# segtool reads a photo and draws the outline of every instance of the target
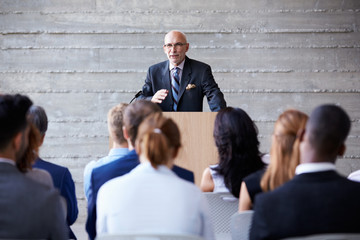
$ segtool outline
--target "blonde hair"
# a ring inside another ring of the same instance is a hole
[[[299,164],[300,158],[299,148],[300,140],[298,136],[299,130],[304,129],[308,118],[306,114],[297,110],[290,109],[281,114],[275,124],[274,130],[272,138],[272,143],[270,153],[270,163],[261,180],[260,184],[263,191],[270,191],[280,186],[294,177],[295,173],[295,167]]]
[[[108,125],[109,129],[114,135],[112,136],[116,142],[120,144],[125,143],[127,142],[123,135],[123,130],[122,130],[124,123],[123,124],[124,118],[125,117],[123,117],[125,109],[128,105],[129,104],[124,103],[120,103],[109,110],[107,117],[108,119]]]
[[[164,117],[161,113],[154,113],[147,117],[141,124],[139,128],[138,135],[135,146],[139,154],[144,154],[154,168],[156,168],[160,165],[167,164],[172,158],[171,154],[179,149],[181,145],[180,132],[177,125],[172,119]]]

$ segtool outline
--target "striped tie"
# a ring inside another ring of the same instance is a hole
[[[181,70],[177,67],[172,70],[171,86],[172,84],[172,97],[174,102],[173,109],[175,111],[177,111],[178,99],[178,95],[180,86],[179,75],[179,70]]]

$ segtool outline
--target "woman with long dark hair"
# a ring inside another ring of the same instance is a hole
[[[200,186],[203,192],[231,192],[235,197],[239,197],[240,186],[244,177],[260,169],[264,168],[264,164],[261,159],[262,155],[259,150],[258,131],[255,124],[244,110],[237,108],[227,107],[227,108],[220,110],[216,116],[214,128],[214,137],[219,157],[219,161],[217,165],[212,165],[206,169],[205,168]]]

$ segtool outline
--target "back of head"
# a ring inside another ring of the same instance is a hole
[[[32,104],[31,100],[28,97],[17,94],[15,95],[0,95],[0,151],[4,150],[8,145],[13,137],[18,133],[26,128],[27,124],[27,114],[28,110]]]
[[[259,150],[259,142],[257,137],[258,131],[256,126],[246,112],[239,108],[226,107],[228,108],[220,110],[216,116],[214,130],[214,136],[219,155],[219,162],[218,167],[214,169],[220,174],[224,176],[224,181],[226,186],[235,196],[239,196],[240,185],[243,178],[251,173],[260,169],[264,166],[263,162],[261,160],[261,154]]]
[[[308,117],[305,113],[293,109],[289,109],[282,113],[278,118],[275,124],[274,131],[272,137],[272,141],[270,155],[270,164],[261,181],[261,186],[264,191],[273,190],[292,178],[295,174],[295,169],[300,161],[300,156],[299,149],[300,139],[298,133],[305,128]]]
[[[32,122],[42,135],[45,135],[46,132],[48,127],[48,119],[45,110],[40,106],[34,105],[30,107],[29,112],[30,121]]]
[[[351,124],[350,119],[346,112],[340,107],[335,105],[323,105],[314,109],[310,116],[308,123],[306,127],[306,135],[308,136],[308,140],[310,144],[317,153],[318,155],[330,157],[334,162],[340,148],[344,143],[350,131]]]
[[[153,113],[159,112],[161,113],[162,111],[160,107],[156,104],[146,100],[139,100],[137,101],[132,103],[127,107],[126,108],[124,114],[124,125],[130,138],[131,143],[134,147],[135,146],[135,142],[137,135],[138,129],[142,121],[148,116]]]
[[[160,165],[165,165],[169,163],[175,156],[177,152],[181,145],[181,141],[180,132],[177,125],[172,119],[164,117],[161,113],[154,113],[147,117],[141,124],[139,128],[138,135],[136,142],[136,149],[139,154],[144,156],[150,161],[151,165],[155,168]]]
[[[114,141],[115,141],[120,144],[126,143],[126,139],[124,138],[123,131],[122,127],[123,127],[124,118],[124,114],[125,108],[129,105],[125,103],[120,103],[109,110],[108,115],[108,125],[109,131]]]

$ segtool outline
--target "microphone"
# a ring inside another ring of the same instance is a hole
[[[140,91],[138,91],[130,102],[129,104],[131,104],[136,98],[140,96],[143,92],[141,89]]]
[[[152,96],[153,94],[149,85],[145,84],[142,89],[142,95],[144,95],[146,97]]]

